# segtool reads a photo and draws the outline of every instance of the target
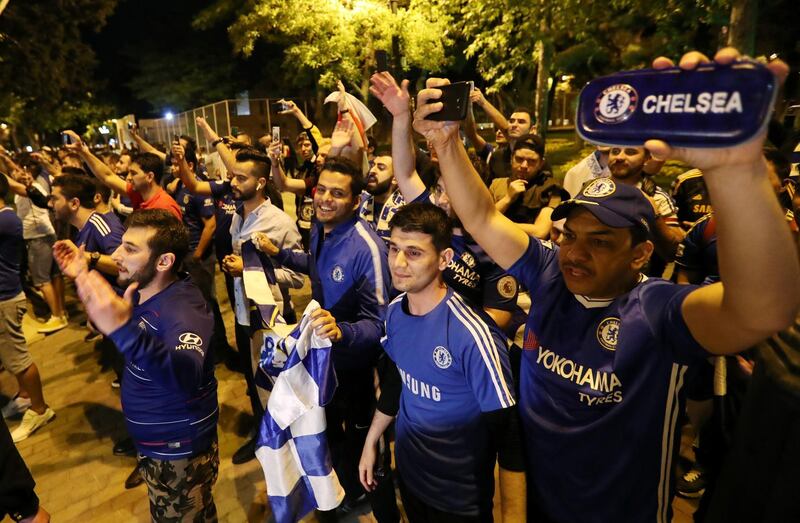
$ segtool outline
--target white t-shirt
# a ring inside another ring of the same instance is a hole
[[[14,199],[17,214],[22,221],[23,229],[23,238],[27,240],[56,234],[50,219],[48,210],[35,206],[29,198],[16,195]],[[33,186],[42,192],[43,194],[48,195],[47,191],[39,182],[34,182]]]

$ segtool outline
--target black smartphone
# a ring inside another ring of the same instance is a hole
[[[134,122],[129,122],[131,121],[127,122],[127,127],[130,131],[131,130],[134,128],[135,124]]]
[[[72,142],[71,137],[66,133],[62,133],[62,143],[65,145],[70,145]]]
[[[381,72],[388,71],[389,67],[388,62],[388,54],[386,50],[375,50],[375,58],[377,65],[377,72]]]
[[[175,143],[180,143],[180,137],[178,134],[174,134],[173,137],[172,142]]]
[[[444,104],[440,111],[429,114],[425,119],[437,121],[460,121],[466,118],[469,105],[469,96],[474,86],[474,82],[470,81],[458,82],[452,84],[436,87],[443,92],[441,96],[438,100],[433,100],[429,103],[435,103],[440,102]]]

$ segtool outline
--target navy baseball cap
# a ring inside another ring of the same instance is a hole
[[[623,228],[639,226],[649,233],[651,229],[651,225],[655,220],[655,213],[651,203],[638,187],[615,182],[611,177],[601,177],[593,180],[586,184],[575,198],[563,202],[552,212],[552,220],[559,220],[567,217],[570,211],[577,207],[585,208],[604,224],[610,227]]]

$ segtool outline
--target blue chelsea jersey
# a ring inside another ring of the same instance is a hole
[[[416,495],[432,506],[440,510],[463,515],[477,515],[480,507],[491,501],[493,489],[493,474],[496,452],[490,445],[487,428],[482,422],[480,414],[510,407],[515,404],[507,348],[504,337],[492,322],[488,322],[458,294],[449,288],[446,296],[433,310],[421,317],[408,314],[405,294],[400,295],[388,306],[384,349],[397,366],[403,384],[397,421],[395,450],[398,468],[404,483]]]
[[[190,249],[195,250],[199,244],[204,226],[204,219],[208,219],[215,215],[215,208],[211,197],[193,194],[180,182],[179,188],[175,195],[175,200],[180,208],[183,217],[183,221],[187,228],[189,235],[189,241]],[[210,244],[203,254],[204,258],[210,251]]]
[[[680,435],[678,420],[683,407],[683,389],[691,364],[708,355],[692,337],[681,315],[682,300],[697,287],[676,285],[663,280],[642,278],[630,292],[611,300],[593,299],[569,293],[558,267],[558,246],[531,239],[527,252],[508,270],[530,289],[532,305],[526,325],[522,355],[519,400],[528,464],[528,480],[534,487],[546,513],[557,522],[610,521],[621,522],[668,521],[671,517],[673,451]]]
[[[214,238],[215,253],[217,258],[220,262],[227,254],[233,254],[232,241],[230,230],[233,215],[236,213],[236,203],[232,194],[230,181],[209,181],[214,202],[214,209],[216,220],[216,227]]]
[[[164,460],[185,458],[206,451],[216,437],[216,427],[218,415],[217,384],[214,373],[214,355],[210,346],[213,321],[206,302],[197,287],[187,279],[177,281],[146,301],[135,306],[130,321],[109,335],[124,357],[126,364],[121,395],[121,400],[127,427],[139,452],[147,456]]]

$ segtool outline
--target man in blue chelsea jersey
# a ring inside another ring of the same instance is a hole
[[[495,463],[499,453],[503,520],[522,521],[525,516],[525,485],[516,408],[505,336],[483,311],[469,304],[462,296],[446,285],[443,274],[454,254],[451,244],[452,228],[446,212],[430,203],[411,203],[399,210],[391,221],[389,264],[395,288],[404,292],[388,306],[383,347],[394,364],[382,381],[382,395],[367,437],[359,468],[361,482],[368,490],[376,487],[373,471],[378,440],[397,415],[395,452],[401,493],[406,514],[411,523],[456,521],[471,522],[492,521],[493,476]],[[389,377],[399,378],[402,385],[392,386]]]
[[[603,177],[590,182],[575,198],[559,205],[552,219],[566,218],[561,246],[530,238],[497,210],[458,138],[458,123],[425,120],[426,115],[441,109],[438,88],[446,80],[428,79],[428,88],[419,93],[414,125],[435,147],[453,208],[475,240],[502,267],[530,289],[532,304],[526,325],[519,385],[519,406],[526,448],[529,521],[604,522],[670,521],[673,490],[673,455],[680,432],[677,422],[684,402],[683,387],[692,364],[712,354],[730,354],[742,351],[791,324],[800,306],[800,267],[791,236],[769,182],[761,152],[765,132],[746,143],[727,148],[672,148],[661,140],[647,140],[644,145],[656,159],[677,159],[702,170],[716,210],[721,282],[702,287],[684,286],[640,275],[654,248],[649,236],[655,217],[653,207],[639,190]],[[690,71],[709,59],[696,51],[683,56],[679,68]],[[735,48],[720,51],[714,59],[723,66],[740,58]],[[782,80],[788,73],[787,65],[777,59],[767,66]],[[671,60],[661,57],[653,62],[655,69],[673,67]]]
[[[154,521],[216,521],[216,509],[211,492],[218,472],[217,421],[218,417],[217,382],[215,378],[213,349],[210,345],[213,326],[212,317],[201,291],[178,271],[189,250],[188,234],[183,224],[166,210],[136,210],[128,220],[122,243],[112,256],[118,268],[118,284],[126,289],[123,298],[117,295],[110,284],[97,271],[89,271],[85,259],[73,250],[57,250],[56,257],[64,272],[74,273],[77,292],[93,324],[113,341],[125,358],[125,378],[121,393],[122,408],[128,430],[138,450],[139,468],[148,488],[151,516]]]

